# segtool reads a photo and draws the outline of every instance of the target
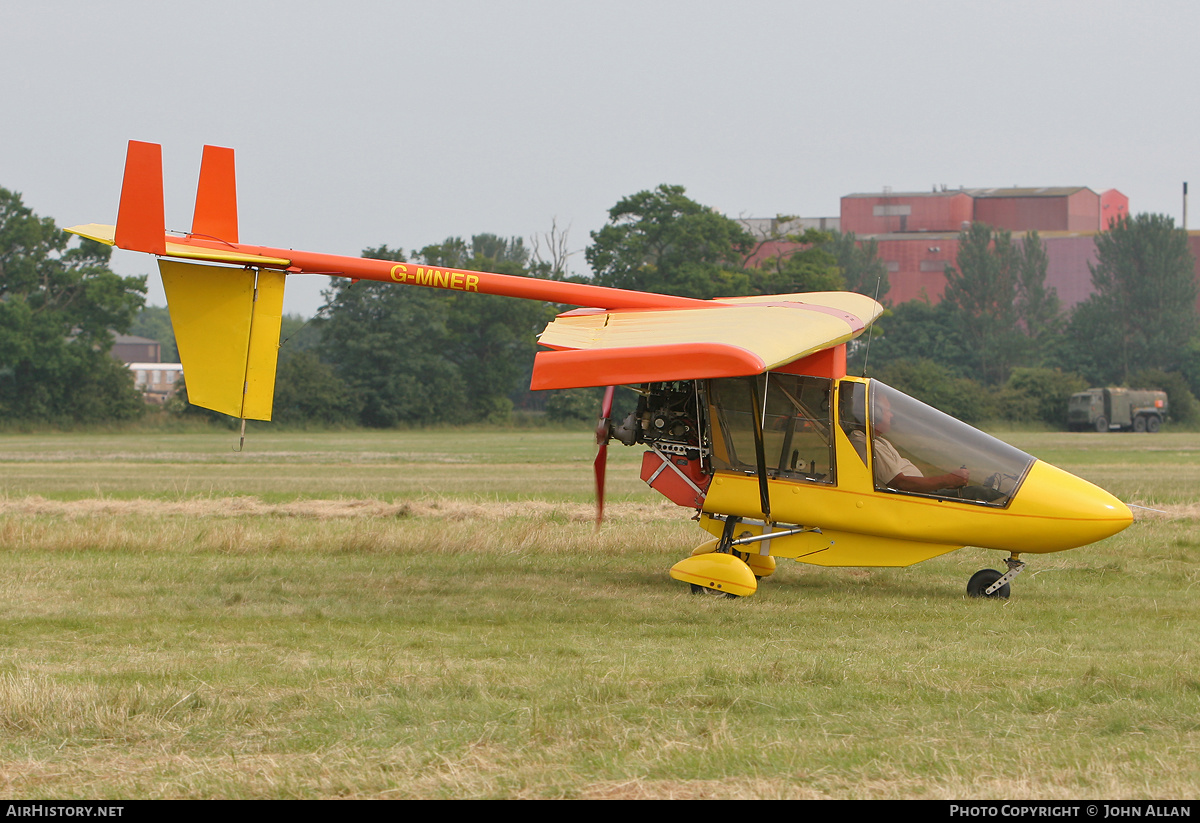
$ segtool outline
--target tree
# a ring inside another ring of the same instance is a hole
[[[1069,400],[1072,394],[1087,389],[1087,384],[1079,375],[1055,369],[1026,367],[1013,369],[1000,395],[1001,411],[1006,419],[1017,421],[1040,421],[1060,429],[1065,428]]]
[[[279,362],[274,399],[273,420],[283,423],[298,423],[349,424],[358,422],[363,403],[362,398],[333,372],[332,367],[320,361],[313,350],[300,350]]]
[[[1057,293],[1045,285],[1048,265],[1047,250],[1035,231],[1028,234],[1022,243],[1013,244],[1010,233],[976,223],[960,234],[956,266],[946,266],[947,284],[943,299],[935,308],[926,301],[912,300],[888,310],[876,325],[876,334],[870,345],[870,364],[881,367],[900,360],[930,359],[961,376],[977,379],[992,387],[1002,385],[1013,368],[1045,366],[1059,352],[1062,324]],[[860,343],[852,359],[852,366],[860,364],[866,346]]]
[[[548,419],[558,422],[588,421],[594,423],[598,416],[602,401],[604,389],[582,388],[552,391],[545,404],[545,411]]]
[[[959,247],[955,266],[946,266],[946,285],[943,300],[951,309],[952,322],[963,347],[958,358],[958,366],[989,385],[998,385],[1005,380],[1011,367],[1020,363],[1025,353],[1025,339],[1018,325],[1017,302],[1021,257],[1012,244],[1011,233],[1003,230],[995,231],[985,224],[975,223],[959,234]]]
[[[1144,213],[1131,218],[1123,217],[1113,222],[1109,231],[1096,235],[1097,262],[1090,266],[1095,294],[1075,308],[1070,325],[1075,358],[1089,368],[1088,377],[1105,382],[1124,383],[1134,370],[1152,368],[1175,372],[1183,366],[1188,345],[1197,328],[1195,267],[1185,232],[1176,229],[1171,217]]]
[[[609,212],[609,223],[591,235],[593,242],[584,253],[595,274],[594,282],[611,287],[702,298],[748,294],[752,292],[751,281],[741,262],[753,247],[754,239],[740,224],[688,198],[682,186],[661,185],[652,191],[643,191],[620,200]]]
[[[300,352],[316,350],[320,345],[321,338],[320,325],[320,315],[306,320],[300,315],[295,313],[288,313],[281,316],[279,363]]]
[[[958,376],[944,366],[924,358],[919,358],[909,361],[894,361],[876,372],[876,376],[884,383],[921,400],[967,423],[977,423],[994,417],[996,412],[992,399],[987,390],[976,381]]]
[[[1032,366],[1046,366],[1060,341],[1063,325],[1060,303],[1055,289],[1046,286],[1049,261],[1047,250],[1036,231],[1031,231],[1026,236],[1018,252],[1018,278],[1016,304],[1017,313],[1028,339],[1027,359]]]
[[[963,347],[956,330],[951,306],[944,301],[935,306],[926,301],[912,300],[890,309],[867,331],[873,335],[856,347],[850,366],[852,371],[880,368],[892,363],[928,359],[948,368],[958,363]]]
[[[761,294],[775,294],[814,291],[837,291],[845,288],[845,281],[835,256],[824,247],[833,239],[830,233],[810,228],[800,233],[778,233],[765,237],[759,246],[769,242],[784,244],[786,250],[777,255],[766,259],[757,267],[751,270],[753,292]],[[776,225],[787,218],[780,218],[772,222]]]
[[[1193,396],[1200,395],[1200,335],[1193,335],[1181,357],[1182,362],[1180,372],[1187,382],[1189,389]]]
[[[69,246],[70,238],[49,218],[40,218],[24,206],[19,195],[0,187],[0,415],[7,418],[83,422],[133,418],[145,410],[129,370],[110,356],[114,332],[127,332],[144,301],[145,277],[120,277],[107,268],[111,249],[94,241],[82,240],[78,246]]]
[[[843,233],[834,230],[830,235],[830,239],[823,243],[821,248],[832,255],[841,271],[846,289],[871,297],[887,305],[886,297],[890,287],[886,264],[878,257],[878,242],[873,239],[859,240],[853,232]]]
[[[437,421],[462,422],[467,419],[465,385],[455,363],[446,356],[450,337],[446,327],[447,305],[443,294],[433,289],[405,287],[371,281],[356,282],[337,279],[326,293],[328,317],[322,324],[321,358],[332,364],[337,375],[362,396],[361,422],[368,427],[387,428],[402,422],[419,423]],[[404,261],[403,250],[384,247],[364,250],[364,257]]]
[[[1094,296],[1076,305],[1071,311],[1058,360],[1062,367],[1082,375],[1093,385],[1109,385],[1122,383],[1122,368],[1113,353],[1119,348],[1109,314],[1102,302],[1096,300]]]
[[[130,333],[136,335],[157,341],[160,345],[160,354],[162,362],[171,363],[179,363],[178,350],[168,309],[164,307],[144,306],[139,312],[130,328]]]
[[[531,269],[537,276],[545,279],[564,280],[571,276],[568,270],[568,260],[575,252],[569,250],[568,238],[570,227],[560,230],[556,218],[552,220],[550,231],[532,236]]]
[[[361,418],[363,425],[385,427],[401,423],[507,421],[513,407],[511,396],[523,390],[522,379],[531,372],[537,334],[554,313],[547,304],[522,299],[362,281],[356,284],[338,282],[329,293],[329,318],[323,322],[322,356],[363,399]],[[453,237],[420,250],[420,259],[427,264],[524,276],[529,254],[520,238],[505,240],[494,235],[475,235],[470,244]],[[366,250],[363,256],[403,261],[403,252],[382,247]],[[499,259],[481,255],[484,250],[499,255]]]
[[[494,265],[509,264],[515,264],[518,273],[524,274],[530,260],[531,254],[529,249],[525,246],[524,239],[520,237],[503,238],[493,234],[486,234],[472,235],[471,247],[473,259],[486,259],[492,261]]]
[[[507,423],[516,400],[525,396],[536,350],[536,336],[553,317],[556,312],[549,304],[505,296],[444,292],[448,308],[447,323],[453,342],[447,354],[456,364],[465,382],[470,404],[470,419]],[[450,238],[442,244],[423,248],[420,254],[426,263],[518,276],[528,276],[531,254],[521,238],[503,238],[490,234],[472,235],[469,258],[462,254],[469,246],[458,238]],[[454,257],[446,253],[448,249],[455,249]]]

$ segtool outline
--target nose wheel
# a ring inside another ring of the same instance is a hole
[[[969,597],[978,598],[982,597],[991,598],[1008,599],[1010,594],[1010,581],[1026,567],[1025,563],[1019,560],[1019,555],[1014,554],[1005,560],[1008,570],[1005,574],[993,569],[984,569],[977,572],[969,579],[967,586],[967,593]]]

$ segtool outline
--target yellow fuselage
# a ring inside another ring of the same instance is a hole
[[[1018,553],[1052,553],[1089,544],[1121,531],[1133,521],[1129,508],[1111,494],[1084,480],[1039,460],[1032,463],[1007,507],[876,489],[870,463],[864,462],[840,427],[833,426],[837,484],[832,485],[779,478],[768,479],[772,532],[794,524],[821,530],[748,544],[742,551],[831,566],[905,566],[969,545]],[[721,536],[725,523],[711,514],[732,515],[760,523],[764,520],[758,477],[754,474],[715,471],[702,508],[701,526],[715,536]],[[762,525],[742,522],[735,528],[735,536],[762,534]]]

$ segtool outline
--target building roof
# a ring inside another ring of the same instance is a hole
[[[1091,191],[1089,187],[1083,186],[1070,186],[1066,187],[1040,187],[980,188],[964,189],[965,192],[976,198],[1061,197],[1069,196],[1081,191]]]
[[[964,194],[969,194],[969,190],[960,188],[935,191],[905,192],[883,191],[854,193],[843,195],[843,199],[850,198],[878,198],[901,197],[905,198],[922,197],[949,197]]]
[[[931,231],[918,231],[879,233],[864,236],[864,238],[880,242],[892,241],[950,240],[957,239],[962,232],[949,230],[933,230]],[[1097,230],[1079,231],[1067,230],[1010,230],[1009,234],[1013,240],[1020,240],[1036,231],[1040,239],[1055,238],[1080,237],[1090,238],[1101,232]],[[1199,230],[1191,234],[1200,234]]]
[[[1062,186],[1058,187],[957,188],[932,191],[906,192],[878,191],[854,193],[843,195],[843,198],[886,198],[947,197],[962,194],[978,199],[987,198],[1048,197],[1062,197],[1071,195],[1081,191],[1092,191],[1087,186]]]

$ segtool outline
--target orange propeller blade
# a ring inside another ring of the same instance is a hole
[[[594,462],[594,469],[596,488],[597,511],[596,516],[596,530],[600,528],[603,518],[605,482],[607,454],[607,445],[611,435],[610,420],[615,390],[615,386],[607,386],[603,397],[600,416],[596,427],[597,456]]]

